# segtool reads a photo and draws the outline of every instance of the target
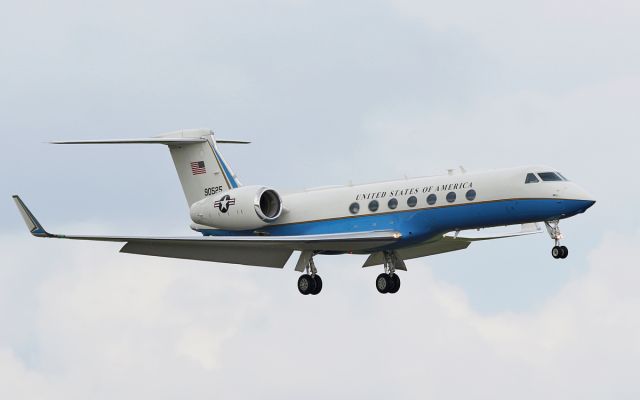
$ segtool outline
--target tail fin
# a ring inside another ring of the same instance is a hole
[[[162,144],[168,145],[173,160],[189,206],[207,196],[242,186],[236,176],[224,159],[217,147],[217,143],[228,143],[245,144],[250,142],[226,140],[215,141],[213,131],[202,129],[195,129],[170,132],[154,138],[138,139],[77,141],[51,142],[55,144]]]

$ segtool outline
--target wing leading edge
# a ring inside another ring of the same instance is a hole
[[[395,243],[401,239],[401,233],[394,231],[374,231],[330,234],[289,236],[238,236],[172,237],[114,236],[67,235],[48,233],[18,196],[12,196],[31,234],[37,237],[93,241],[124,242],[125,244],[120,251],[125,253],[184,259],[210,261],[248,265],[283,268],[293,251],[310,251],[347,252],[374,249]]]

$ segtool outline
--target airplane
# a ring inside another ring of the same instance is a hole
[[[32,235],[37,237],[126,243],[119,252],[133,254],[277,268],[283,268],[295,250],[299,252],[295,270],[302,273],[296,286],[302,295],[319,295],[323,284],[314,261],[315,255],[363,254],[368,256],[362,267],[382,265],[384,272],[377,276],[375,283],[379,293],[397,293],[400,287],[399,270],[407,271],[405,260],[466,249],[473,242],[534,234],[542,231],[538,224],[543,222],[554,244],[551,253],[556,260],[568,257],[568,248],[560,244],[563,236],[559,228],[559,221],[586,212],[596,201],[586,191],[553,168],[542,166],[529,166],[471,173],[461,168],[443,175],[366,184],[310,189],[293,193],[284,193],[263,185],[242,185],[220,152],[218,144],[246,144],[250,142],[234,140],[216,140],[214,132],[206,129],[177,130],[150,138],[51,142],[55,144],[160,144],[168,146],[189,207],[192,229],[202,236],[177,237],[107,236],[52,234],[45,230],[18,195],[13,198]],[[507,227],[508,232],[486,233],[497,227]]]

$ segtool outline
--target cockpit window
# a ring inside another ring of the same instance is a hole
[[[563,180],[559,175],[554,172],[540,172],[542,173],[538,173],[538,174],[543,181],[561,181]]]
[[[563,175],[559,172],[555,172],[563,179],[561,180],[568,181],[568,179]]]
[[[527,184],[532,183],[538,183],[539,181],[535,174],[531,173],[528,173],[526,177],[525,183]]]

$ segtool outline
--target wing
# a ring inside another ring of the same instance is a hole
[[[399,260],[404,260],[434,255],[438,254],[467,249],[472,242],[522,236],[540,233],[542,231],[536,223],[522,225],[520,231],[512,232],[499,232],[483,233],[491,229],[464,231],[449,232],[444,235],[415,246],[408,247],[395,250],[396,256]],[[379,265],[384,263],[384,255],[381,251],[370,255],[363,266],[364,267]]]
[[[517,227],[517,225],[513,225],[505,227],[489,228],[461,231],[450,232],[444,235],[445,237],[472,242],[479,241],[499,239],[523,236],[541,233],[542,231],[537,223],[528,223],[520,225],[520,230],[516,231],[512,231],[510,228]],[[505,231],[504,228],[508,228]]]
[[[31,234],[37,237],[79,240],[117,242],[124,242],[125,244],[120,251],[126,253],[185,259],[209,261],[278,268],[282,268],[295,250],[338,252],[364,251],[392,244],[401,239],[401,234],[395,231],[375,231],[314,235],[286,236],[239,236],[173,237],[99,236],[54,234],[47,232],[18,196],[12,196]]]
[[[466,249],[470,244],[472,242],[461,239],[454,239],[445,236],[441,238],[418,245],[395,250],[396,255],[399,260],[405,260],[422,257],[454,251]],[[383,252],[377,252],[370,255],[368,259],[364,263],[363,267],[367,267],[384,264],[385,260]],[[400,269],[407,269],[405,268],[397,268]]]

